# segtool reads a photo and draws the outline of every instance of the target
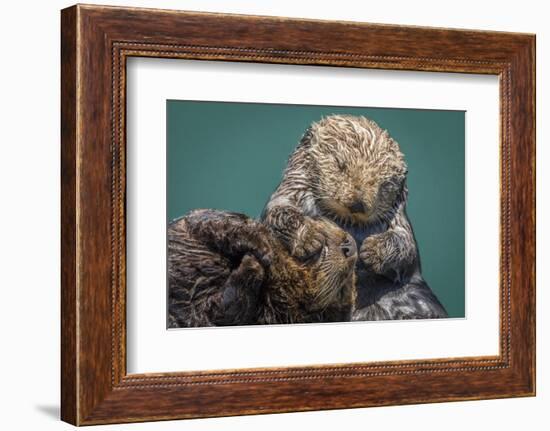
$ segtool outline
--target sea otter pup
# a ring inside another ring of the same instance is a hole
[[[407,165],[396,141],[373,121],[359,116],[332,115],[312,124],[289,159],[282,181],[273,193],[262,214],[262,219],[283,242],[291,254],[302,260],[317,251],[324,241],[324,233],[311,222],[309,217],[322,217],[334,221],[353,236],[360,249],[356,270],[357,276],[357,310],[354,314],[353,320],[374,320],[447,317],[446,311],[422,278],[418,251],[412,228],[406,213],[407,189],[406,185]]]
[[[276,237],[261,223],[241,214],[211,210],[196,210],[170,223],[168,229],[168,263],[169,305],[168,326],[172,328],[183,327],[349,321],[355,301],[354,273],[357,251],[353,238],[335,224],[326,220],[307,220],[319,232],[323,232],[324,244],[316,253],[301,262],[291,256]]]

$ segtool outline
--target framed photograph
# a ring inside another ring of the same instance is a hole
[[[62,113],[62,420],[81,425],[527,396],[535,395],[535,35],[81,5],[62,10]]]

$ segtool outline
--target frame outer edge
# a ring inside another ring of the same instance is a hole
[[[529,307],[528,327],[529,345],[527,349],[529,355],[527,377],[528,375],[528,388],[527,392],[528,396],[536,396],[536,282],[536,35],[530,35],[527,39],[527,45],[525,49],[525,60],[523,63],[526,68],[525,84],[527,88],[526,103],[529,107],[526,126],[528,133],[529,160],[527,160],[529,172],[527,179],[530,184],[530,192],[526,199],[530,208],[531,215],[530,220],[530,229],[527,234],[530,240],[527,252],[529,269],[530,283],[525,293],[528,297]]]
[[[536,347],[537,343],[536,338],[536,242],[537,239],[536,234],[536,166],[536,35],[531,35],[528,40],[527,57],[528,59],[527,64],[530,69],[526,80],[529,87],[530,93],[528,96],[528,101],[531,110],[529,142],[531,149],[531,156],[529,161],[530,167],[530,173],[529,177],[532,181],[532,189],[528,198],[531,205],[531,216],[532,230],[530,233],[533,239],[531,246],[532,259],[530,271],[532,279],[532,283],[529,287],[529,295],[531,311],[529,321],[530,329],[529,333],[531,346],[530,351],[529,377],[530,377],[528,396],[536,396],[536,391],[537,387],[536,382]]]
[[[534,238],[534,257],[532,273],[533,281],[534,283],[532,297],[533,304],[532,329],[533,351],[531,376],[532,376],[533,381],[531,396],[536,396],[537,385],[536,381],[537,377],[536,372],[536,279],[536,243],[537,239],[536,234],[536,156],[537,149],[536,144],[536,68],[536,35],[533,34],[530,45],[530,54],[532,61],[532,74],[531,78],[533,85],[533,93],[531,98],[532,110],[533,131],[532,140],[533,144],[532,167],[532,175],[534,183],[533,190],[531,198],[533,203],[533,212],[532,219],[534,230],[533,234]]]
[[[61,10],[61,174],[61,333],[61,405],[60,412],[61,420],[74,425],[79,424],[78,355],[78,337],[77,316],[78,312],[77,277],[77,218],[78,208],[77,166],[78,78],[78,5]]]
[[[515,373],[516,382],[522,396],[536,396],[536,218],[536,179],[535,92],[535,74],[536,68],[535,35],[527,36],[521,47],[517,49],[511,63],[512,83],[512,109],[511,132],[512,136],[511,179],[513,192],[511,209],[512,225],[516,228],[511,249],[512,268],[511,273],[513,296],[515,297],[512,303],[513,331],[513,342],[515,346],[512,350],[511,359]]]

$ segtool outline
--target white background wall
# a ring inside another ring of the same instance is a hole
[[[3,2],[0,17],[2,56],[0,67],[0,152],[1,199],[0,216],[0,314],[1,324],[0,373],[0,428],[9,430],[30,429],[70,429],[58,420],[59,398],[59,205],[59,9],[72,4],[63,0]],[[550,115],[549,71],[550,30],[544,1],[526,0],[520,1],[389,1],[376,2],[341,0],[334,2],[285,0],[119,1],[102,1],[107,4],[358,21],[537,33],[537,76],[538,206],[538,287],[537,291],[538,333],[538,397],[532,398],[272,415],[99,427],[107,429],[188,430],[325,429],[330,430],[351,428],[372,429],[444,430],[495,429],[502,430],[547,429],[550,422],[549,323],[548,312],[550,301],[545,289],[550,274],[544,264],[549,259],[550,231],[544,220],[550,216],[550,196],[546,190],[550,183],[550,151],[546,145],[550,128],[546,120]]]

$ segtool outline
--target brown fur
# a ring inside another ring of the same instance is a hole
[[[317,254],[304,261],[299,261],[289,255],[283,246],[264,225],[240,214],[210,210],[196,210],[170,224],[168,232],[169,316],[169,327],[290,323],[341,321],[350,320],[355,299],[354,278],[354,269],[357,253],[353,238],[328,220],[311,220],[318,230],[323,232],[325,242]]]

